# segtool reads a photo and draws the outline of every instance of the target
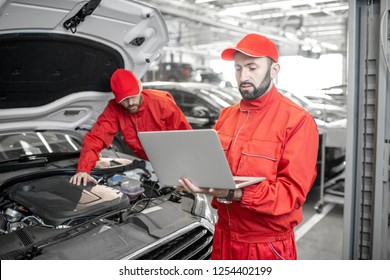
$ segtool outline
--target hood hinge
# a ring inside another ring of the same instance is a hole
[[[83,6],[75,15],[68,19],[63,23],[64,28],[68,30],[70,29],[73,34],[76,33],[78,25],[85,20],[86,16],[91,15],[98,5],[100,4],[101,0],[91,0]]]

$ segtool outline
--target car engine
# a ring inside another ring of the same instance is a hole
[[[42,226],[55,228],[62,227],[73,226],[84,221],[89,218],[97,216],[110,211],[122,209],[129,206],[129,198],[122,192],[113,188],[101,185],[87,187],[79,186],[69,183],[69,176],[55,176],[37,180],[29,181],[17,184],[7,190],[7,194],[9,199],[2,202],[1,207],[2,214],[0,214],[1,224],[1,231],[4,233],[9,233],[19,228],[38,224]]]
[[[9,180],[5,179],[1,186],[0,207],[0,259],[163,259],[185,259],[189,258],[200,259],[209,258],[212,238],[212,228],[206,206],[207,202],[200,197],[168,187],[160,188],[154,174],[144,166],[134,161],[132,165],[122,165],[94,170],[92,174],[99,183],[95,185],[90,183],[85,186],[78,186],[68,182],[74,173],[74,169],[58,169],[58,161],[45,171],[41,169],[37,172],[16,171]],[[205,248],[199,251],[193,249],[196,248]],[[101,247],[104,239],[105,249]],[[178,242],[184,243],[178,247]],[[189,248],[188,241],[192,244]]]

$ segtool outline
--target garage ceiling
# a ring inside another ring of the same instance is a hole
[[[147,2],[158,8],[164,16],[168,26],[170,41],[166,49],[174,53],[190,53],[208,56],[217,56],[224,47],[234,45],[245,33],[257,32],[268,36],[278,44],[281,55],[289,55],[300,54],[310,56],[319,53],[346,53],[348,5],[348,0],[335,1],[331,0],[289,0],[283,1],[261,0],[256,1],[218,0],[151,0]]]

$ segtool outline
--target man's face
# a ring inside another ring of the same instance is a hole
[[[278,71],[278,64],[274,64],[271,60],[266,57],[255,58],[243,54],[239,52],[237,52],[234,57],[236,78],[239,90],[243,99],[250,100],[256,99],[266,93],[270,89],[273,79],[276,75]]]
[[[140,106],[142,101],[142,96],[143,95],[139,94],[135,96],[132,96],[123,100],[120,104],[130,113],[134,114],[134,113],[138,112]]]

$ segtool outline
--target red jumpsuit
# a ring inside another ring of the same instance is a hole
[[[212,203],[213,207],[217,208],[218,220],[215,230],[212,259],[297,259],[293,228],[303,220],[302,207],[307,195],[313,184],[317,174],[316,164],[318,152],[319,136],[316,123],[309,113],[279,93],[274,86],[271,91],[253,101],[242,100],[239,104],[226,108],[222,111],[219,119],[215,126],[233,174],[240,176],[258,176],[267,177],[266,181],[243,188],[242,200],[227,204],[219,203],[214,197]]]
[[[184,115],[175,102],[173,98],[168,92],[148,89],[144,89],[142,92],[143,99],[138,112],[134,114],[127,112],[122,105],[118,104],[114,99],[110,100],[108,104],[98,119],[91,131],[85,135],[78,165],[77,172],[90,172],[94,167],[99,158],[99,154],[102,149],[109,147],[115,135],[121,130],[124,139],[128,146],[132,148],[133,152],[142,159],[148,159],[137,136],[138,131],[184,130],[191,128]]]

